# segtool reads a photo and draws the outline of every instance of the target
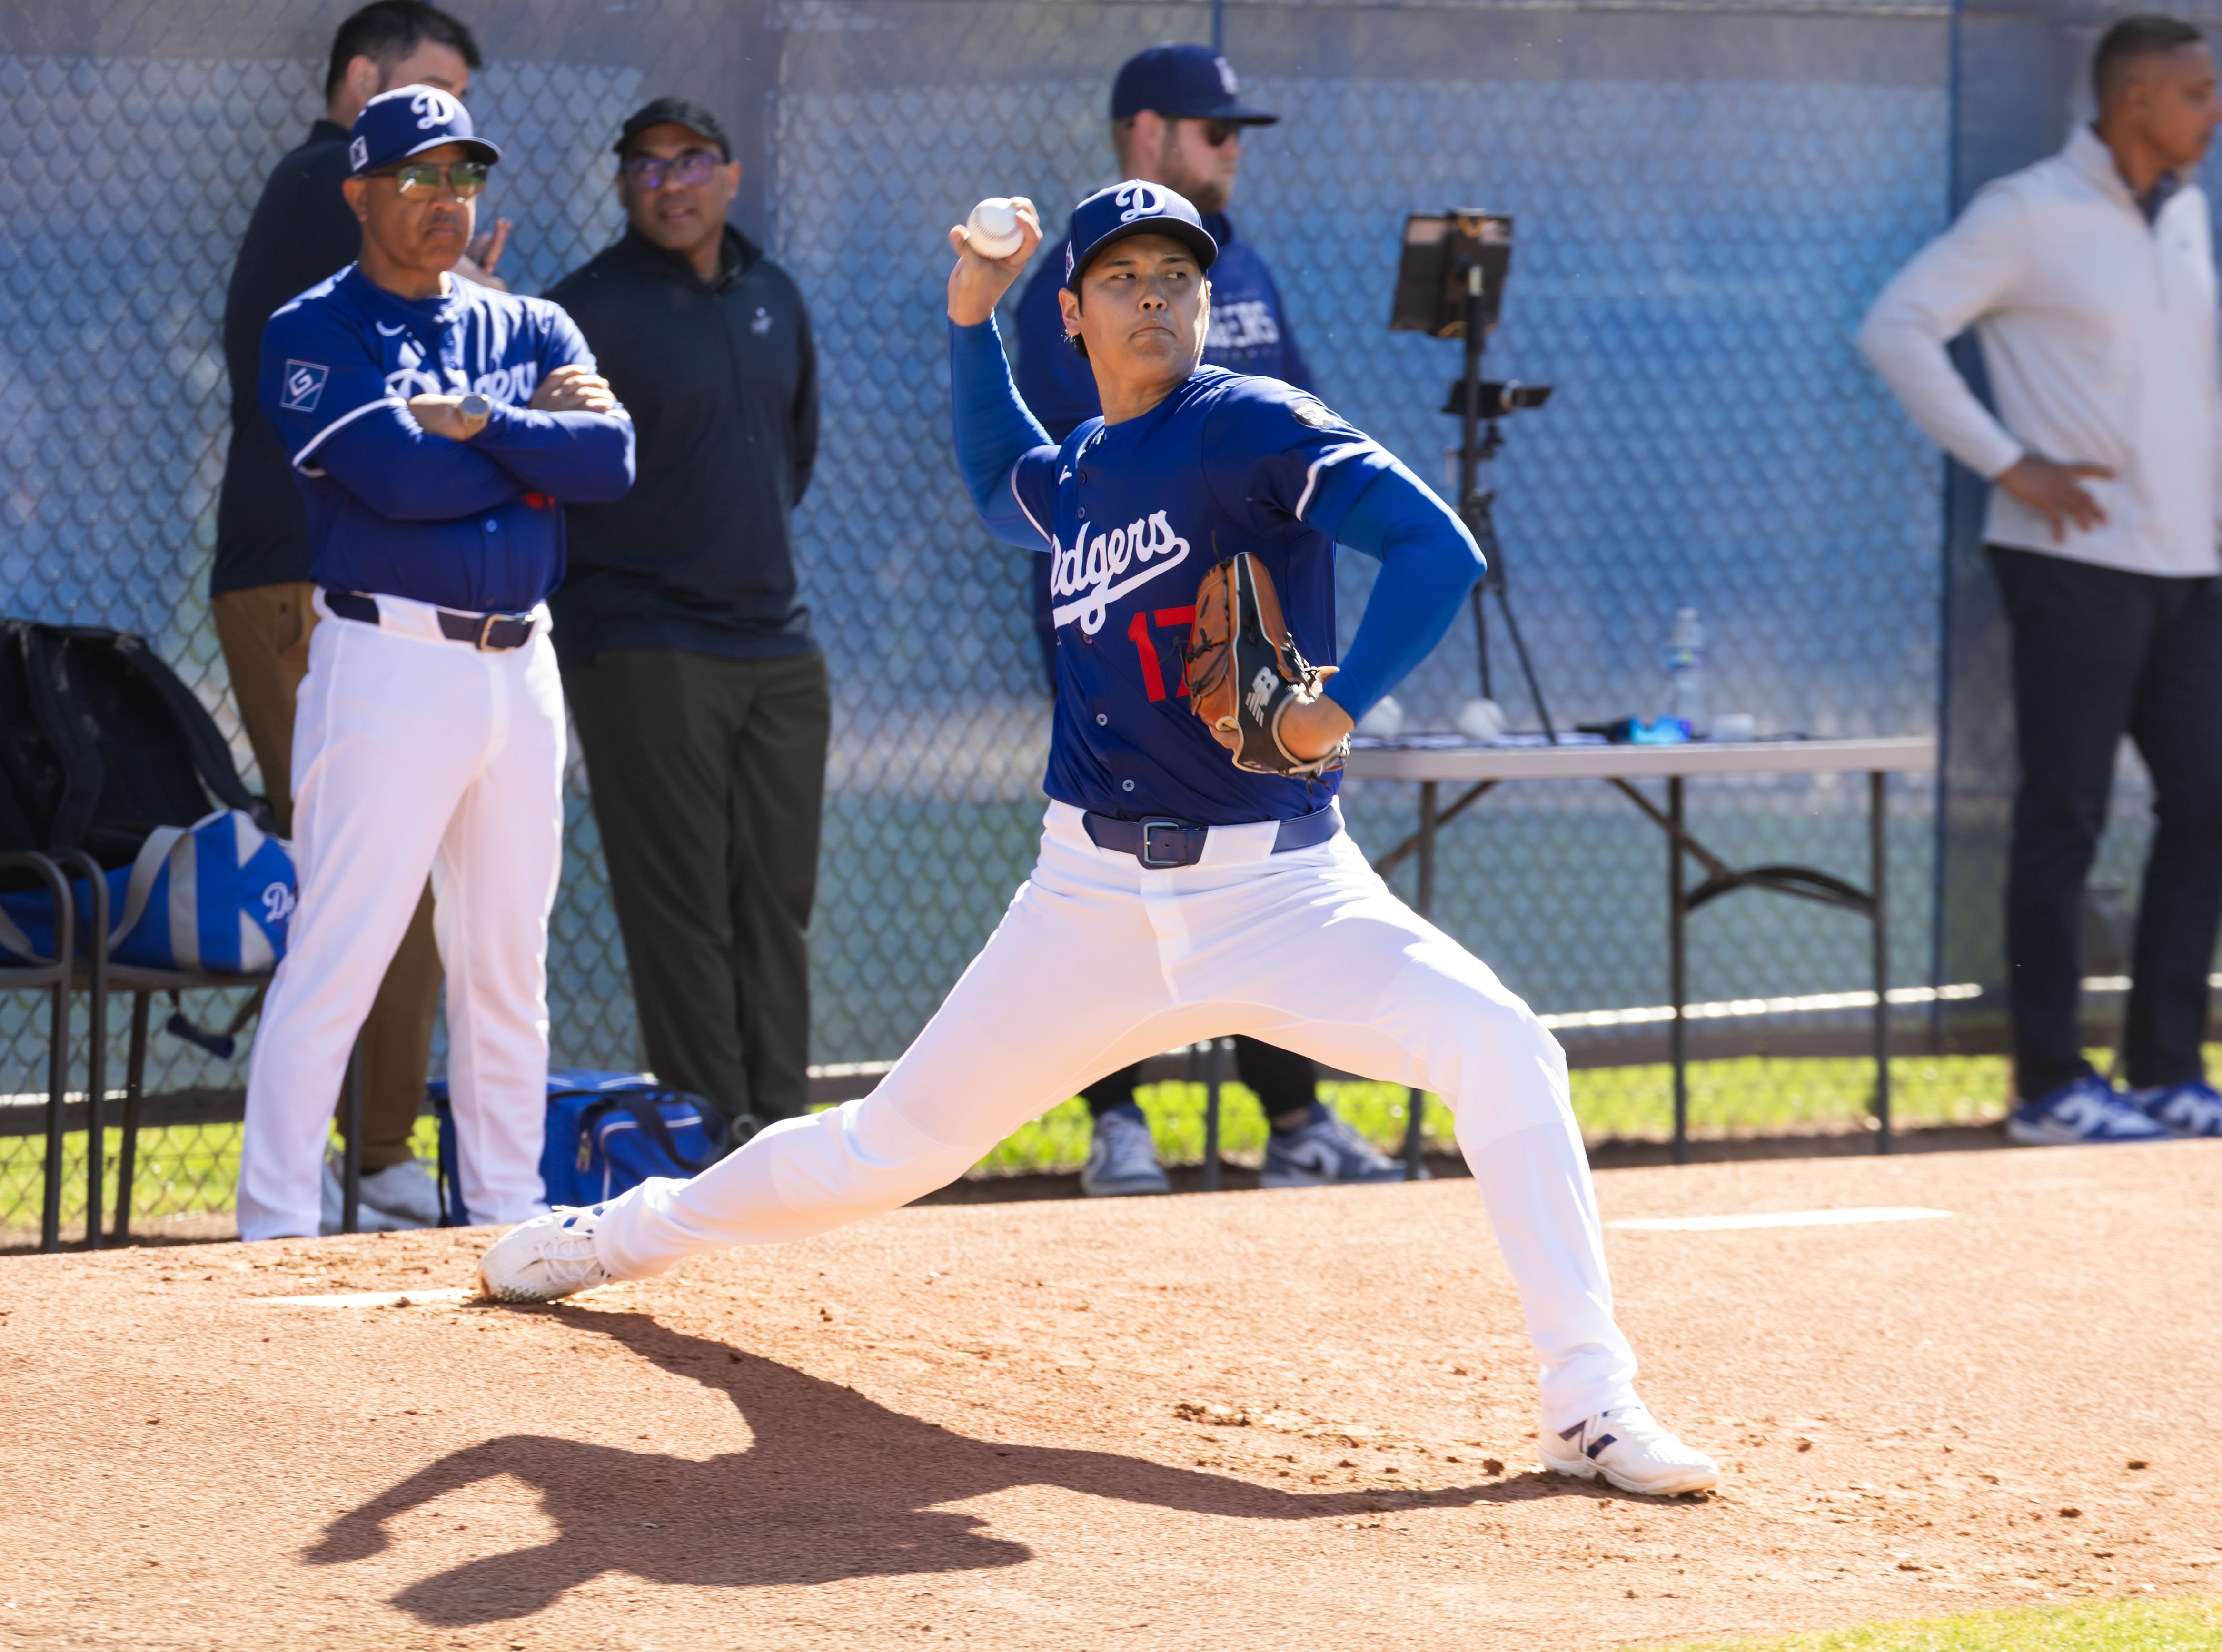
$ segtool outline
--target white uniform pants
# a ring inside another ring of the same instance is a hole
[[[599,1261],[615,1278],[642,1278],[712,1247],[799,1239],[908,1202],[957,1178],[1008,1133],[1105,1073],[1172,1046],[1232,1033],[1250,1033],[1335,1067],[1440,1093],[1455,1111],[1457,1140],[1476,1177],[1541,1358],[1545,1425],[1560,1428],[1633,1399],[1634,1355],[1613,1320],[1598,1216],[1558,1043],[1487,967],[1395,898],[1346,834],[1308,850],[1273,855],[1274,825],[1212,828],[1199,865],[1153,870],[1088,839],[1077,809],[1051,804],[1038,865],[994,934],[909,1050],[868,1097],[774,1126],[692,1181],[652,1180],[613,1203],[595,1238]]]
[[[426,606],[382,596],[383,626],[329,618],[314,631],[297,718],[293,758],[298,904],[253,1047],[237,1203],[242,1239],[317,1234],[324,1145],[351,1049],[430,873],[450,1038],[449,1072],[460,1153],[461,1198],[475,1222],[517,1222],[546,1207],[538,1168],[544,1133],[548,1036],[545,981],[548,921],[561,866],[565,727],[560,680],[544,619],[524,648],[492,652],[439,637]]]

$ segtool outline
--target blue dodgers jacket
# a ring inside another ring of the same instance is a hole
[[[565,566],[563,503],[600,503],[623,496],[634,480],[634,430],[627,414],[532,411],[526,406],[542,380],[560,366],[595,367],[581,333],[558,306],[453,279],[449,294],[417,301],[383,290],[351,266],[279,309],[264,330],[258,397],[305,497],[314,581],[329,589],[398,595],[464,612],[521,612],[535,606],[561,581]],[[486,426],[468,442],[428,434],[406,411],[412,395],[473,391],[495,404]]]

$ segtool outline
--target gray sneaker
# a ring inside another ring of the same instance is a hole
[[[400,1163],[361,1174],[359,1194],[362,1204],[418,1227],[439,1226],[441,1213],[438,1190],[429,1165],[414,1158]]]
[[[1083,1191],[1090,1197],[1168,1194],[1171,1191],[1168,1178],[1156,1159],[1150,1128],[1138,1105],[1125,1102],[1095,1117],[1090,1151],[1081,1177]]]
[[[412,1228],[440,1227],[440,1194],[421,1165],[413,1160],[380,1170],[365,1170],[355,1198],[355,1233],[411,1233]],[[332,1153],[324,1157],[324,1192],[317,1229],[328,1234],[339,1233],[347,1215],[347,1184],[340,1178],[340,1153]],[[416,1169],[416,1180],[408,1175]]]
[[[1322,1102],[1314,1102],[1311,1119],[1296,1130],[1271,1134],[1260,1184],[1265,1189],[1283,1189],[1353,1184],[1401,1182],[1406,1179],[1404,1165],[1384,1156]],[[1418,1179],[1430,1179],[1423,1165]]]

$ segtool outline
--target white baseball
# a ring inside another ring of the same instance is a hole
[[[1018,251],[1023,239],[1015,207],[1008,198],[996,197],[981,200],[972,210],[965,225],[970,247],[986,259],[999,260]]]

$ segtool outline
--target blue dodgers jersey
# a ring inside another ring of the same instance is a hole
[[[564,566],[564,514],[556,499],[517,484],[499,501],[469,500],[459,512],[428,498],[422,514],[400,518],[382,514],[323,471],[318,451],[353,422],[420,393],[480,393],[496,403],[522,409],[549,372],[572,363],[593,371],[595,361],[571,317],[546,300],[506,294],[456,277],[446,296],[414,301],[382,289],[351,266],[279,309],[267,325],[263,342],[261,399],[306,499],[313,580],[327,588],[392,594],[470,612],[526,612],[561,582]]]
[[[1290,633],[1312,664],[1334,663],[1334,531],[1367,484],[1393,462],[1384,449],[1307,394],[1281,382],[1204,367],[1148,414],[1112,427],[1091,418],[1055,449],[1038,448],[1018,461],[1012,489],[1037,531],[1048,539],[1058,693],[1045,789],[1051,797],[1091,811],[1131,819],[1167,817],[1210,825],[1291,818],[1324,807],[1339,788],[1339,772],[1309,781],[1240,770],[1190,709],[1183,663],[1199,583],[1214,562],[1246,551],[1258,556],[1273,579]]]
[[[1212,311],[1203,361],[1237,373],[1278,379],[1303,391],[1313,389],[1312,377],[1287,319],[1277,286],[1263,257],[1246,242],[1240,241],[1224,214],[1207,215],[1202,222],[1221,248],[1211,271]],[[1062,259],[1052,255],[1039,265],[1021,299],[1017,319],[1019,360],[1016,378],[1023,399],[1052,436],[1061,440],[1082,421],[1102,412],[1092,368],[1066,342],[1058,294],[1063,285]]]

